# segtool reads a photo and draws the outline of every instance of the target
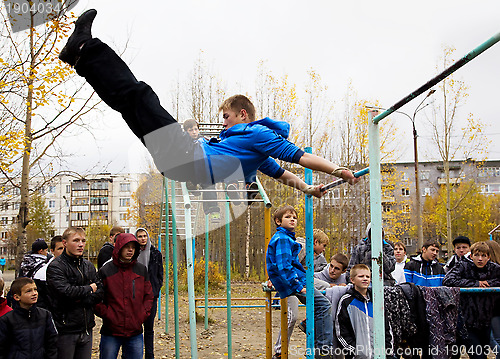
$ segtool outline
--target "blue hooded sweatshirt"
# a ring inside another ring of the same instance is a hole
[[[280,177],[285,171],[274,161],[270,157],[293,163],[297,163],[305,152],[286,139],[289,135],[290,125],[286,122],[273,120],[266,117],[261,120],[235,125],[228,129],[221,132],[219,140],[212,138],[209,142],[201,143],[203,154],[197,154],[203,156],[208,173],[199,174],[215,182],[223,182],[230,178],[241,165],[245,182],[252,182],[255,178],[257,169],[274,178]]]

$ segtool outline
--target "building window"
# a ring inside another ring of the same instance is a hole
[[[431,189],[432,188],[427,187],[423,188],[422,196],[431,196]]]
[[[130,183],[121,183],[120,186],[120,192],[130,192]]]
[[[20,204],[19,202],[15,202],[13,205],[13,209],[16,210],[18,210],[20,208]]]
[[[410,196],[410,189],[406,187],[404,188],[402,188],[402,195],[403,197],[407,197]]]
[[[9,207],[9,206],[8,202],[2,202],[0,205],[0,210],[5,211],[7,211]]]
[[[56,193],[56,186],[50,185],[48,188],[48,193]]]
[[[55,200],[50,200],[48,204],[48,207],[51,208],[55,208]]]
[[[383,212],[387,212],[386,213],[391,211],[391,205],[386,203],[383,203],[382,206]]]
[[[51,222],[54,223],[55,223],[55,216],[53,215],[49,218],[51,218]]]
[[[70,193],[71,191],[71,185],[66,185],[66,193]]]
[[[5,225],[9,224],[8,223],[8,217],[1,217],[0,224]]]
[[[408,181],[409,179],[408,175],[406,174],[408,173],[403,172],[402,175],[402,180],[404,181]]]
[[[105,190],[108,189],[108,182],[106,181],[102,181],[104,182],[92,182],[91,187],[91,189],[95,189],[97,190],[101,189]]]
[[[411,247],[412,245],[412,241],[410,237],[404,237],[403,240],[404,245],[408,247]]]
[[[405,213],[410,213],[410,205],[408,204],[403,204],[402,207],[402,212]]]
[[[1,239],[6,239],[7,237],[7,232],[1,232]]]
[[[69,215],[66,215],[66,221],[68,224],[70,217]]]
[[[128,220],[128,216],[127,213],[120,213],[119,215],[119,219],[122,221],[126,221]]]
[[[482,192],[485,193],[499,193],[500,191],[500,184],[485,184],[482,188]]]
[[[130,198],[121,198],[119,199],[120,203],[120,207],[129,207],[130,205]]]
[[[13,194],[16,195],[20,195],[20,188],[17,188],[17,187],[13,189]]]
[[[423,180],[429,180],[430,178],[430,171],[428,170],[422,170],[424,171],[420,171],[420,179]]]

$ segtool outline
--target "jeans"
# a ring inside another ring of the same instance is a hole
[[[117,358],[120,347],[122,348],[122,352],[124,357],[128,359],[143,359],[143,337],[142,333],[132,337],[121,337],[113,336],[101,335],[100,347],[100,359],[115,359]]]
[[[158,298],[153,299],[153,305],[151,309],[151,313],[144,323],[144,337],[145,355],[145,359],[154,359],[154,321],[156,316],[157,310]]]
[[[57,344],[58,350],[58,359],[90,359],[92,351],[92,332],[89,334],[85,333],[73,334],[59,334]]]
[[[497,359],[500,358],[500,316],[496,316],[492,318],[491,323],[491,332],[490,345],[492,349],[496,351],[497,355],[496,356]]]
[[[316,352],[322,350],[332,350],[333,344],[333,319],[330,301],[318,290],[314,288],[314,322],[315,346]],[[301,293],[297,293],[296,295],[301,303],[306,304],[306,296]]]
[[[471,359],[486,359],[488,354],[487,348],[489,345],[490,341],[491,327],[478,329],[474,328],[468,328],[468,338],[466,341],[466,347],[467,353]]]
[[[288,307],[288,343],[290,343],[290,339],[296,322],[298,317],[298,298],[294,296],[287,297]],[[280,330],[274,347],[275,353],[281,353],[281,328]]]

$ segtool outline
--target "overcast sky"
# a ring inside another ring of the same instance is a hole
[[[150,84],[168,108],[170,104],[169,92],[176,78],[186,78],[201,50],[213,70],[225,81],[230,93],[252,92],[259,60],[267,60],[269,70],[278,76],[286,75],[300,87],[305,84],[307,70],[312,68],[320,74],[334,100],[342,100],[350,80],[359,98],[378,99],[383,107],[389,107],[437,74],[436,64],[444,46],[454,46],[458,57],[464,55],[500,31],[500,2],[496,0],[452,0],[391,1],[273,0],[237,1],[232,0],[132,1],[81,0],[74,10],[77,15],[90,7],[98,10],[92,33],[116,48],[122,48],[128,39],[128,47],[125,58],[138,78]],[[464,115],[470,112],[490,125],[487,131],[489,138],[494,142],[488,158],[500,159],[497,103],[500,90],[500,44],[497,44],[457,72],[457,76],[470,86],[468,104],[463,110]],[[110,110],[106,115],[105,132],[96,134],[97,145],[81,147],[81,154],[85,153],[85,162],[112,162],[109,171],[138,171],[140,145],[123,121]],[[411,137],[409,119],[395,118],[401,121],[401,128],[410,143]],[[401,109],[411,114],[421,100],[417,99]],[[421,128],[423,153],[425,161],[425,130]]]

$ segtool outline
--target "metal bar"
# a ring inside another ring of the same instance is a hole
[[[197,302],[206,300],[219,301],[224,301],[228,299],[224,297],[219,297],[221,298],[195,298],[196,303]],[[232,301],[244,301],[261,300],[265,300],[265,298],[261,298],[261,297],[254,298],[250,297],[251,298],[231,298]]]
[[[280,310],[281,314],[281,357],[284,359],[288,359],[288,299],[284,297],[281,301],[281,306]]]
[[[463,293],[478,293],[491,292],[496,293],[500,292],[500,287],[481,288],[477,287],[473,287],[471,288],[460,288],[460,292]]]
[[[265,205],[266,208],[268,208],[272,207],[272,205],[267,194],[264,189],[258,177],[256,179],[256,184],[257,182],[259,192],[262,198],[262,200],[257,200],[253,201],[256,202],[263,201]]]
[[[163,210],[163,206],[160,206],[159,226],[158,235],[158,240],[157,247],[160,252],[161,252],[162,248],[161,238],[162,234],[162,226],[163,220],[162,222]],[[160,290],[157,301],[158,301],[157,305],[158,311],[157,316],[158,314],[158,320],[161,320],[161,314],[162,310],[161,305],[161,297],[162,299],[161,292],[161,288]],[[162,191],[161,198],[162,204],[165,199],[164,195],[164,191]],[[165,179],[163,176],[163,190],[165,186]]]
[[[165,266],[166,270],[165,277],[165,333],[169,335],[169,269],[170,265],[169,264],[170,260],[169,253],[169,243],[170,237],[168,227],[169,227],[168,220],[169,212],[168,189],[168,181],[165,177],[163,180],[164,191],[165,207]]]
[[[266,293],[266,307],[265,311],[266,321],[266,359],[272,359],[272,353],[273,349],[272,344],[272,314],[271,310],[272,306],[272,294],[270,291]],[[264,210],[264,219],[265,241],[265,247],[267,250],[271,237],[271,207],[266,206]],[[267,269],[267,265],[265,268],[265,277],[268,278]]]
[[[173,275],[174,297],[174,311],[175,333],[175,354],[177,359],[181,358],[180,357],[180,343],[179,314],[179,310],[178,287],[178,259],[177,236],[176,213],[175,183],[175,181],[171,180],[171,192],[172,214],[172,240],[173,262]]]
[[[193,239],[191,217],[191,205],[188,191],[185,182],[181,182],[181,187],[184,200],[184,216],[185,220],[186,252],[187,279],[188,291],[189,315],[190,338],[191,352],[191,358],[196,359],[198,358],[197,344],[196,327],[195,299],[194,280],[194,262]]]
[[[208,329],[208,287],[209,283],[208,278],[208,272],[209,268],[208,264],[209,258],[209,215],[206,214],[205,217],[205,300],[205,312],[204,325],[205,329]],[[195,297],[195,301],[196,303],[196,299]]]
[[[232,359],[232,333],[231,310],[231,258],[230,235],[230,209],[229,202],[226,202],[225,209],[225,219],[226,251],[226,284],[227,310],[227,326],[228,334],[227,332],[228,344],[228,359]]]
[[[373,356],[374,359],[385,359],[385,339],[384,301],[383,282],[383,264],[382,241],[382,220],[381,197],[380,149],[380,141],[378,124],[372,120],[374,116],[378,111],[374,110],[368,112],[369,120],[369,148],[370,174],[370,203],[371,225],[371,244],[372,258],[371,262],[372,270],[373,319],[374,321],[373,331],[374,345],[375,352]]]
[[[495,44],[500,40],[500,33],[497,33],[492,37],[457,61],[452,65],[433,78],[388,109],[382,113],[373,118],[373,122],[377,124],[380,121],[406,104],[454,72],[485,51]]]
[[[332,182],[326,185],[321,188],[321,192],[323,192],[340,185],[347,182],[343,179],[339,179],[337,180]],[[369,167],[367,168],[365,168],[359,171],[354,173],[355,178],[356,177],[359,177],[365,175],[369,173]]]
[[[314,272],[313,249],[313,204],[311,195],[305,195],[305,225],[306,247],[306,264],[307,268],[306,273],[306,329],[307,339],[306,341],[307,345],[306,358],[313,359],[314,355],[315,334],[314,321],[314,280],[313,276]],[[312,170],[305,168],[305,182],[310,185],[312,182]],[[305,147],[305,153],[312,153],[312,147]]]

